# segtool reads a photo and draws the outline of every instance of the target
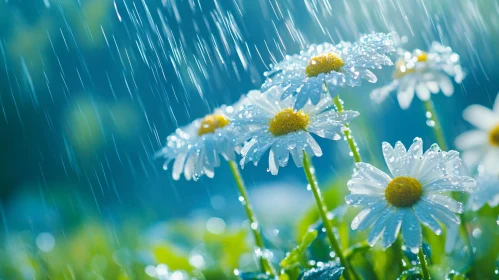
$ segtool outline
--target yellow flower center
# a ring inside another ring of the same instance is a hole
[[[199,136],[210,133],[214,133],[216,129],[225,127],[225,126],[229,124],[230,122],[227,118],[221,115],[220,115],[212,114],[214,115],[209,115],[204,118],[203,119],[200,126],[198,130],[198,136]]]
[[[310,122],[309,117],[303,110],[297,111],[292,108],[285,108],[276,114],[268,123],[269,127],[269,131],[275,136],[279,136],[287,134],[294,131],[305,130]]]
[[[407,68],[407,64],[405,60],[404,59],[400,59],[396,61],[395,66],[395,71],[393,75],[393,79],[398,79],[404,76],[405,75],[415,72],[414,68]],[[426,52],[422,52],[421,54],[416,57],[416,61],[419,62],[424,62],[428,61],[428,55]]]
[[[491,145],[499,147],[499,124],[493,128],[490,132],[489,137],[489,142]]]
[[[305,71],[308,77],[314,77],[322,73],[328,73],[332,71],[338,72],[344,65],[343,60],[337,55],[333,53],[328,53],[316,56],[315,56],[310,59],[309,63],[306,68]]]
[[[422,194],[422,186],[420,182],[414,178],[411,177],[399,176],[390,181],[385,191],[385,196],[388,202],[394,206],[399,207],[409,207],[416,203],[420,198]]]
[[[417,62],[426,62],[428,59],[428,54],[426,52],[422,52],[421,54],[417,56]]]

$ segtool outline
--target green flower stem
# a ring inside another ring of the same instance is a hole
[[[461,220],[460,227],[460,233],[466,237],[467,244],[469,249],[469,260],[470,264],[473,264],[475,262],[475,258],[473,248],[471,236],[468,231],[467,229],[467,225],[468,221],[466,217],[465,213],[462,213],[459,215]]]
[[[427,263],[423,250],[422,246],[419,250],[418,255],[418,257],[421,267],[424,279],[427,280],[431,279],[430,278],[430,275],[428,270]]]
[[[424,101],[424,105],[427,112],[432,115],[428,118],[435,123],[432,127],[437,141],[437,142],[440,147],[440,149],[446,151],[448,150],[448,146],[446,141],[444,135],[442,127],[432,100],[428,99],[428,100]]]
[[[240,199],[245,209],[248,218],[250,223],[250,227],[254,237],[256,245],[260,251],[260,257],[259,255],[261,270],[265,273],[273,276],[277,275],[276,271],[272,264],[265,256],[265,247],[263,239],[260,231],[258,222],[248,198],[248,194],[241,175],[238,167],[237,163],[233,161],[228,161],[237,186],[240,193],[242,199]]]
[[[446,142],[442,126],[433,102],[430,98],[429,100],[424,101],[425,108],[428,113],[431,114],[430,119],[434,122],[433,129],[437,142],[441,150],[448,151],[448,146]],[[470,235],[468,231],[466,226],[467,222],[464,214],[460,214],[461,223],[460,226],[460,230],[461,234],[465,235],[469,250],[469,253],[471,264],[474,260],[474,255],[473,248]],[[458,193],[452,193],[452,197],[456,200],[460,200]]]
[[[359,151],[354,138],[349,127],[349,125],[345,124],[345,128],[343,132],[345,136],[350,149],[353,155],[354,161],[357,163],[362,161]],[[344,112],[343,102],[340,98],[337,94],[333,101],[336,107],[338,112]]]
[[[345,257],[334,234],[331,222],[330,221],[327,216],[327,208],[318,186],[314,175],[311,170],[312,166],[308,154],[303,150],[303,166],[305,173],[307,179],[309,183],[318,207],[319,213],[325,228],[327,236],[334,251],[339,258],[342,266],[344,266],[346,271],[343,275],[346,280],[350,280],[352,274],[354,279],[357,279],[356,275],[351,266]]]

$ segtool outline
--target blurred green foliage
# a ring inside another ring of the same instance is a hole
[[[237,279],[236,273],[244,279],[273,279],[266,275],[259,273],[256,259],[252,251],[252,239],[243,225],[224,227],[220,230],[211,230],[203,219],[180,219],[143,228],[141,220],[127,223],[118,227],[106,223],[89,220],[74,229],[51,234],[27,231],[13,232],[4,235],[4,244],[0,250],[0,279],[170,279],[164,277],[175,274],[182,279],[211,279],[216,280]],[[404,251],[400,240],[385,251],[376,246],[372,248],[365,243],[367,232],[355,232],[350,229],[350,223],[357,213],[357,209],[344,207],[343,201],[346,190],[346,177],[341,177],[322,190],[330,211],[330,216],[345,254],[355,268],[358,275],[365,279],[420,279],[421,275],[417,258],[409,251]],[[498,279],[496,274],[499,245],[490,241],[497,240],[499,233],[496,221],[499,210],[487,207],[476,213],[468,213],[468,231],[472,233],[475,252],[470,258],[462,235],[453,244],[454,250],[445,252],[446,235],[438,236],[426,230],[423,232],[425,242],[428,246],[425,253],[429,259],[430,273],[434,279]],[[273,247],[271,242],[266,242],[273,253],[272,261],[280,268],[279,280],[305,279],[303,275],[308,275],[308,279],[326,279],[324,275],[341,273],[337,267],[331,264],[332,254],[322,231],[315,205],[311,205],[309,209],[297,224],[295,232],[290,234],[296,236],[296,248]]]
[[[238,266],[241,256],[251,251],[246,241],[246,231],[241,229],[230,229],[218,234],[212,233],[188,221],[177,221],[159,225],[171,237],[182,236],[186,242],[174,242],[156,231],[153,235],[143,231],[137,223],[123,226],[118,231],[106,224],[89,221],[69,232],[63,232],[55,236],[54,246],[47,246],[40,237],[48,233],[37,235],[27,231],[12,233],[6,237],[4,245],[0,250],[0,279],[153,279],[177,272],[201,279],[235,279],[233,272]],[[204,249],[202,254],[194,253],[201,245]]]

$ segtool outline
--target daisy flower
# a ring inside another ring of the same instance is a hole
[[[445,96],[451,96],[454,91],[453,83],[449,77],[452,77],[456,83],[461,83],[465,76],[460,64],[460,58],[458,54],[454,53],[450,47],[444,46],[437,42],[433,42],[430,50],[426,52],[416,49],[412,53],[404,50],[398,50],[399,58],[395,64],[395,70],[392,83],[384,87],[375,90],[371,93],[371,97],[374,101],[379,102],[384,101],[391,91],[397,91],[397,97],[399,104],[402,109],[406,109],[410,106],[415,94],[423,101],[430,99],[430,92],[435,94],[441,91]]]
[[[463,160],[472,167],[474,167],[479,164],[484,165],[485,171],[495,175],[499,175],[499,93],[496,98],[494,106],[492,110],[480,105],[472,105],[465,109],[463,113],[464,119],[476,127],[476,129],[466,132],[457,137],[455,143],[457,148],[463,151]]]
[[[272,263],[267,258],[265,246],[261,235],[258,221],[253,211],[243,179],[235,162],[236,154],[240,149],[240,143],[236,141],[240,128],[229,125],[233,119],[246,104],[254,103],[262,94],[258,91],[250,91],[247,95],[242,97],[239,102],[231,106],[223,106],[215,110],[212,114],[196,120],[184,127],[178,129],[171,135],[167,137],[167,142],[166,146],[156,154],[156,157],[162,157],[166,160],[163,167],[166,170],[170,162],[174,160],[172,175],[174,180],[178,180],[183,172],[187,180],[193,179],[197,180],[200,176],[205,175],[210,178],[214,178],[214,169],[220,165],[220,155],[228,162],[240,195],[239,199],[245,209],[254,238],[256,247],[255,252],[260,261],[260,267],[263,273],[270,275],[277,275]]]
[[[293,109],[297,98],[292,95],[282,99],[285,92],[284,88],[275,86],[269,89],[253,102],[242,109],[231,123],[232,126],[240,130],[238,142],[250,141],[245,144],[241,151],[243,157],[240,162],[242,167],[251,161],[256,165],[266,151],[270,149],[269,158],[269,171],[274,175],[278,174],[278,169],[287,165],[290,153],[297,167],[302,167],[303,152],[318,157],[322,155],[322,150],[311,134],[312,133],[320,137],[339,141],[341,131],[348,122],[359,115],[356,111],[345,111],[341,113],[332,110],[333,104],[330,96],[324,94],[316,105],[307,102],[301,110]]]
[[[423,144],[421,138],[416,138],[408,151],[400,141],[393,147],[385,142],[382,146],[384,157],[391,174],[391,176],[371,165],[366,163],[358,163],[352,179],[348,183],[348,188],[352,193],[346,197],[347,204],[366,207],[353,219],[351,226],[353,230],[362,230],[373,225],[367,241],[372,247],[382,237],[382,247],[386,249],[394,242],[400,230],[406,245],[414,252],[418,251],[422,244],[421,223],[437,234],[441,234],[443,229],[440,223],[447,226],[460,223],[460,219],[454,214],[463,212],[463,205],[444,194],[451,191],[470,191],[475,185],[474,179],[460,174],[461,161],[458,152],[454,151],[444,152],[435,144],[423,154]]]
[[[167,137],[167,144],[154,156],[166,159],[162,169],[167,170],[170,162],[174,160],[172,172],[172,176],[174,180],[178,180],[182,172],[187,180],[193,179],[196,180],[203,175],[214,178],[214,169],[220,165],[220,155],[226,160],[234,161],[236,158],[236,153],[241,147],[234,141],[237,133],[234,128],[228,125],[232,119],[244,105],[258,96],[259,92],[255,91],[251,91],[238,102],[232,106],[228,106],[224,105],[214,111],[213,113],[202,118],[197,119],[188,125],[177,129],[174,133]]]
[[[369,69],[381,69],[383,65],[394,65],[386,54],[395,51],[391,34],[374,33],[360,37],[358,42],[353,43],[347,42],[341,42],[336,45],[325,43],[311,46],[297,54],[290,56],[286,56],[284,60],[274,65],[270,65],[271,70],[264,74],[267,78],[262,87],[263,92],[274,86],[281,86],[285,89],[282,98],[296,93],[297,99],[295,103],[295,109],[301,109],[309,99],[314,105],[319,102],[324,91],[324,84],[330,89],[347,86],[360,86],[362,78],[372,83],[376,82],[377,78]]]

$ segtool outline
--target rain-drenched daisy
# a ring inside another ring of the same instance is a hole
[[[193,179],[196,180],[203,175],[214,178],[214,169],[220,165],[220,155],[226,160],[234,161],[236,158],[236,151],[238,147],[234,141],[236,134],[233,127],[228,126],[229,122],[248,100],[252,100],[260,92],[255,91],[251,91],[248,95],[232,106],[222,106],[203,118],[197,119],[188,125],[177,129],[174,133],[167,137],[167,142],[165,147],[155,155],[158,157],[163,157],[165,160],[163,167],[166,171],[170,162],[174,160],[172,174],[173,179],[178,180],[183,172],[187,180]]]
[[[464,119],[476,127],[476,129],[466,132],[457,137],[455,143],[457,148],[463,151],[463,160],[472,167],[479,165],[483,165],[485,172],[491,173],[495,175],[499,175],[499,93],[496,98],[494,106],[492,110],[480,105],[472,105],[465,109],[463,113]]]
[[[330,96],[323,94],[317,105],[313,105],[309,102],[300,110],[293,109],[297,98],[291,95],[284,99],[281,98],[285,91],[282,87],[275,87],[271,88],[263,94],[261,98],[257,99],[252,103],[244,107],[232,122],[231,126],[241,129],[238,142],[249,140],[241,150],[242,157],[241,162],[242,167],[252,160],[256,165],[266,151],[270,149],[269,160],[269,171],[276,176],[279,168],[287,165],[290,153],[297,167],[302,167],[303,151],[312,156],[322,156],[322,150],[311,134],[315,134],[320,137],[339,141],[341,131],[348,122],[358,115],[358,112],[351,111],[337,112],[333,110],[333,104]]]
[[[404,50],[398,50],[399,58],[395,64],[395,70],[392,83],[384,87],[375,90],[371,93],[371,97],[374,101],[379,102],[384,101],[391,91],[397,91],[397,97],[399,104],[402,109],[406,109],[410,106],[415,94],[423,101],[430,99],[431,93],[435,94],[441,91],[445,96],[451,96],[454,91],[453,81],[448,77],[452,77],[456,83],[461,83],[465,76],[460,64],[460,58],[458,54],[454,53],[450,47],[444,46],[437,42],[433,42],[429,51],[427,52],[416,49],[412,53]]]
[[[283,98],[296,93],[297,99],[294,105],[296,109],[302,108],[309,99],[316,105],[321,99],[325,84],[331,90],[336,87],[353,86],[359,86],[363,78],[372,83],[376,82],[377,78],[369,69],[381,69],[383,65],[394,65],[386,54],[395,51],[391,34],[374,33],[360,37],[358,42],[353,43],[347,42],[341,42],[336,45],[325,43],[318,45],[313,45],[297,54],[290,56],[286,56],[284,60],[275,65],[271,65],[271,70],[265,73],[267,79],[262,86],[262,92],[274,86],[282,86],[285,90]]]
[[[441,223],[447,226],[460,223],[460,219],[454,214],[463,212],[463,205],[445,194],[454,191],[469,191],[475,187],[474,179],[460,174],[461,162],[458,151],[440,151],[439,147],[435,144],[423,154],[423,144],[421,138],[416,138],[407,152],[403,144],[399,142],[393,147],[387,143],[383,143],[383,152],[386,163],[391,173],[391,176],[371,165],[366,163],[358,163],[352,179],[348,183],[348,188],[352,193],[346,197],[346,202],[351,205],[365,207],[353,220],[351,226],[355,230],[362,230],[373,225],[367,241],[372,247],[382,236],[382,247],[387,248],[394,242],[400,230],[406,245],[416,253],[422,244],[421,223],[437,234],[441,234],[443,230]]]

